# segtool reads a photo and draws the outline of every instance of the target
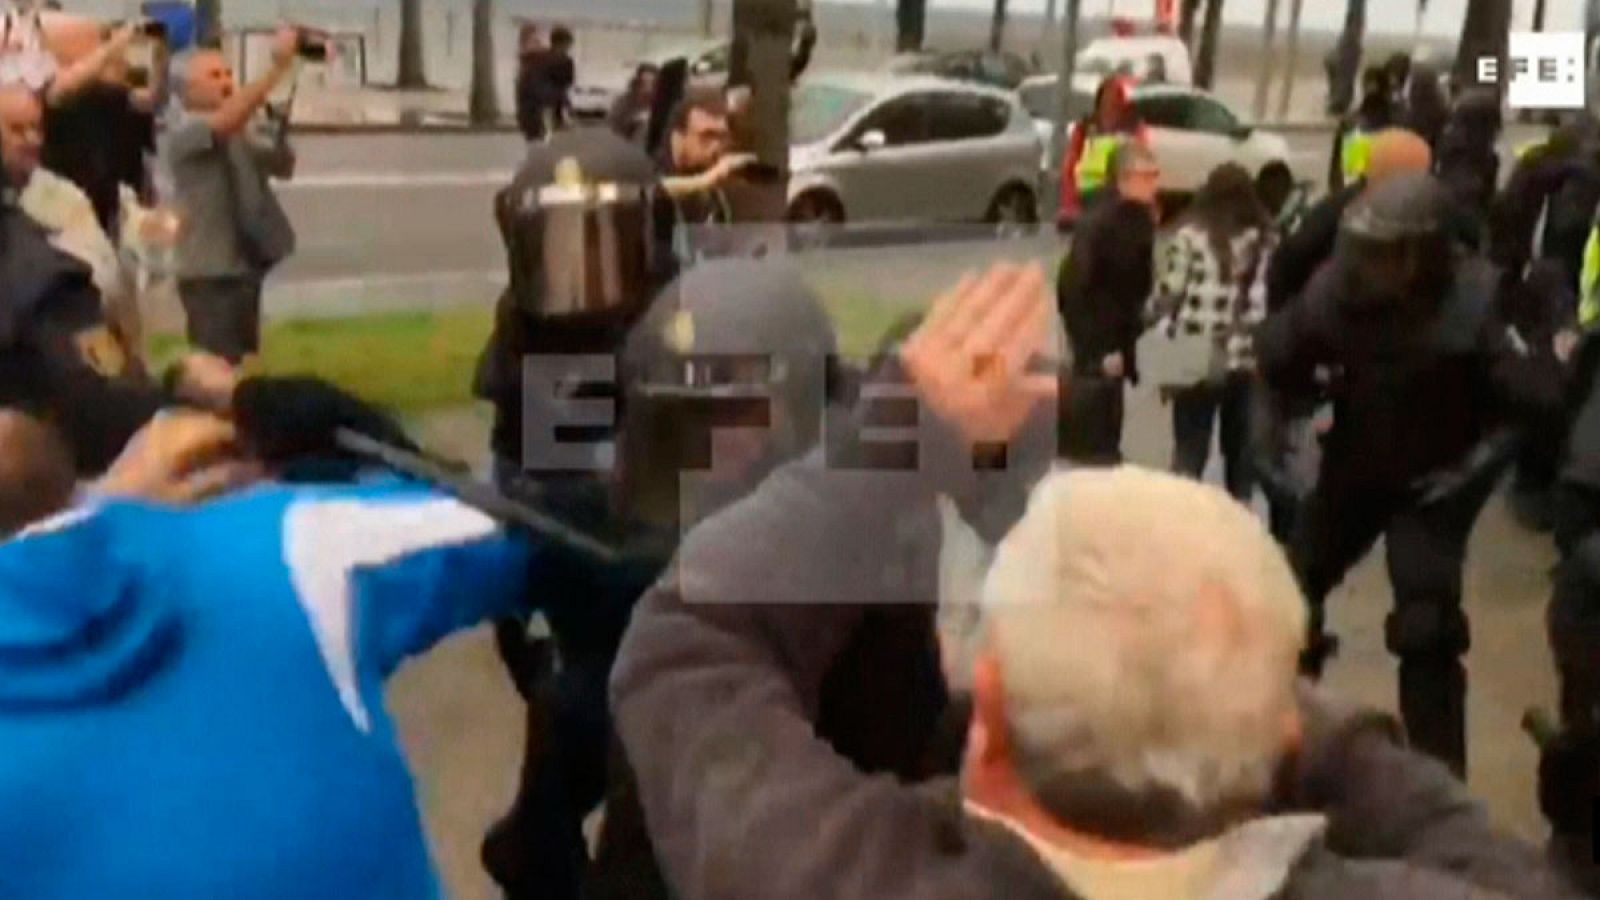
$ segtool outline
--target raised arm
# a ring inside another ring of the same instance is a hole
[[[882,603],[934,603],[935,597],[909,596],[893,550],[897,528],[920,510],[931,514],[935,495],[943,490],[970,504],[980,479],[971,474],[971,445],[1016,435],[1056,379],[1026,376],[1023,344],[1042,343],[1049,308],[1040,272],[964,285],[961,303],[940,306],[901,353],[906,369],[928,407],[940,421],[962,423],[958,431],[929,428],[919,471],[842,472],[817,455],[777,472],[756,494],[695,530],[684,543],[674,569],[649,593],[636,613],[612,678],[612,704],[664,873],[678,895],[705,898],[935,898],[971,896],[974,882],[960,857],[939,858],[934,834],[938,809],[888,776],[864,776],[817,736],[814,725],[820,684],[866,609]],[[1011,475],[1023,476],[1028,452],[1013,447]]]

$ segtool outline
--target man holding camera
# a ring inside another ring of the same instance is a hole
[[[252,124],[276,87],[289,77],[308,42],[300,28],[281,27],[273,40],[270,71],[254,81],[240,86],[220,50],[200,50],[176,60],[173,67],[173,90],[179,106],[161,141],[161,157],[171,172],[175,207],[183,222],[178,248],[179,294],[186,313],[190,344],[234,362],[259,351],[261,285],[270,269],[294,252],[294,231],[268,183],[268,177],[289,177],[295,160],[287,144],[282,123],[273,123],[276,134],[265,140],[252,133]]]

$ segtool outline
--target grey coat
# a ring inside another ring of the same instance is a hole
[[[924,579],[905,578],[895,538],[897,521],[921,515],[943,491],[974,517],[998,510],[1018,511],[1034,471],[976,476],[941,438],[924,441],[921,473],[840,471],[816,456],[781,469],[756,493],[689,534],[670,573],[642,600],[624,642],[611,685],[616,725],[637,776],[645,815],[666,880],[681,898],[920,900],[980,898],[1077,900],[1027,845],[1005,828],[964,814],[949,780],[914,787],[888,774],[866,775],[816,734],[818,695],[828,672],[868,610],[931,604]],[[1305,753],[1285,780],[1282,809],[1325,813],[1327,830],[1283,866],[1279,897],[1308,900],[1360,897],[1563,897],[1569,892],[1532,849],[1493,832],[1483,810],[1441,766],[1400,748],[1386,719],[1333,714],[1312,708]],[[886,720],[897,714],[892,700],[880,706]],[[1011,460],[1037,458],[1014,447]]]

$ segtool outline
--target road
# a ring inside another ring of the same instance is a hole
[[[311,138],[300,142],[301,178],[283,194],[300,232],[300,253],[275,276],[268,303],[281,315],[492,301],[500,281],[501,249],[490,219],[490,200],[521,154],[515,137]],[[477,841],[513,796],[524,720],[485,631],[449,643],[401,673],[390,695],[414,771],[433,846],[451,896],[473,899],[495,896],[477,859]],[[1533,798],[1535,753],[1517,729],[1524,706],[1553,699],[1553,679],[1544,648],[1542,608],[1548,593],[1549,544],[1514,527],[1497,500],[1484,516],[1472,545],[1466,581],[1474,632],[1470,710],[1472,784],[1502,823],[1532,837],[1540,826]],[[1390,600],[1379,553],[1373,554],[1331,600],[1332,624],[1345,640],[1345,652],[1330,670],[1331,686],[1356,699],[1393,708],[1394,668],[1382,645],[1382,623]],[[835,253],[818,277],[870,294],[925,295],[958,271],[995,253],[1053,256],[1059,249],[1053,238],[1002,250],[992,245]],[[1171,452],[1169,412],[1149,393],[1137,393],[1130,404],[1127,447],[1133,462],[1165,467]],[[487,427],[479,413],[460,411],[421,424],[425,444],[483,448]],[[1293,165],[1306,178],[1326,171],[1328,135],[1292,135]]]
[[[296,142],[300,160],[298,178],[279,189],[300,236],[298,251],[269,281],[267,307],[269,316],[344,315],[367,310],[492,302],[503,279],[504,257],[491,215],[492,197],[521,159],[524,147],[515,135],[492,135],[305,137]],[[1300,177],[1320,179],[1326,174],[1331,137],[1325,132],[1288,134],[1293,166]],[[937,262],[940,251],[928,250],[926,260]]]

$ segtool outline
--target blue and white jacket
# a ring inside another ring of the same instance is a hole
[[[408,771],[383,701],[383,683],[403,662],[456,631],[521,604],[537,550],[480,513],[419,486],[387,480],[355,487],[267,487],[203,507],[184,510],[117,502],[72,510],[0,546],[0,897],[22,900],[110,897],[193,898],[425,898],[439,895]]]

